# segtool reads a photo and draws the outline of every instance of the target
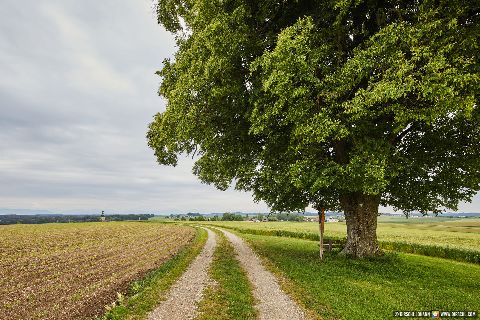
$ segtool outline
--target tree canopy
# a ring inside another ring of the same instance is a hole
[[[263,200],[274,210],[302,210],[308,205],[330,209],[357,210],[367,201],[368,210],[378,211],[378,205],[388,205],[405,212],[438,212],[443,209],[456,209],[459,201],[468,201],[480,188],[480,111],[478,106],[480,91],[480,1],[459,0],[332,0],[328,1],[302,0],[292,1],[252,0],[159,0],[157,8],[158,20],[165,28],[176,35],[178,49],[174,59],[164,61],[159,92],[167,100],[167,110],[155,116],[146,137],[160,164],[175,165],[179,154],[184,153],[198,156],[193,171],[204,182],[223,190],[233,184],[237,189],[252,191],[257,200]]]

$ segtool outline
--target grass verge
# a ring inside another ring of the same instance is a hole
[[[199,306],[199,313],[198,320],[233,320],[256,319],[255,301],[252,292],[252,288],[245,272],[241,267],[235,256],[234,248],[221,232],[216,231],[218,242],[209,272],[215,283],[206,289],[203,299]]]
[[[318,259],[318,246],[315,242],[292,238],[244,234],[243,236],[261,256],[270,261],[272,271],[285,277],[293,284],[287,289],[308,308],[324,319],[393,319],[393,311],[421,311],[444,310],[480,310],[478,283],[480,283],[480,266],[438,258],[398,253],[390,253],[383,257],[374,259],[351,260],[328,253],[322,263]]]
[[[200,252],[204,246],[207,239],[207,232],[203,229],[197,227],[197,233],[194,241],[183,249],[159,268],[151,272],[144,278],[133,283],[130,287],[126,297],[119,295],[119,299],[106,313],[101,319],[106,320],[133,319],[145,319],[147,314],[151,311],[166,298],[166,294],[173,283],[179,278],[194,259]]]

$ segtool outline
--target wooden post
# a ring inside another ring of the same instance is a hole
[[[319,253],[321,261],[323,258],[323,241],[324,227],[325,213],[325,209],[322,207],[320,212],[318,212],[319,218],[319,222],[320,240],[320,249]]]

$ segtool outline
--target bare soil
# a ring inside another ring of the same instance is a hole
[[[90,223],[0,226],[0,319],[85,319],[103,315],[106,305],[116,301],[117,292],[124,293],[131,282],[142,277],[150,271],[157,268],[193,239],[195,233],[193,228],[132,222],[124,223],[107,222],[109,223]]]

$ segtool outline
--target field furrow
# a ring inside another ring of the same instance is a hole
[[[193,239],[195,233],[193,229],[188,227],[133,222],[27,225],[0,226],[0,319],[78,319],[101,315],[105,311],[104,306],[114,301],[118,292],[125,292],[131,282],[143,276],[149,271],[158,267]]]

